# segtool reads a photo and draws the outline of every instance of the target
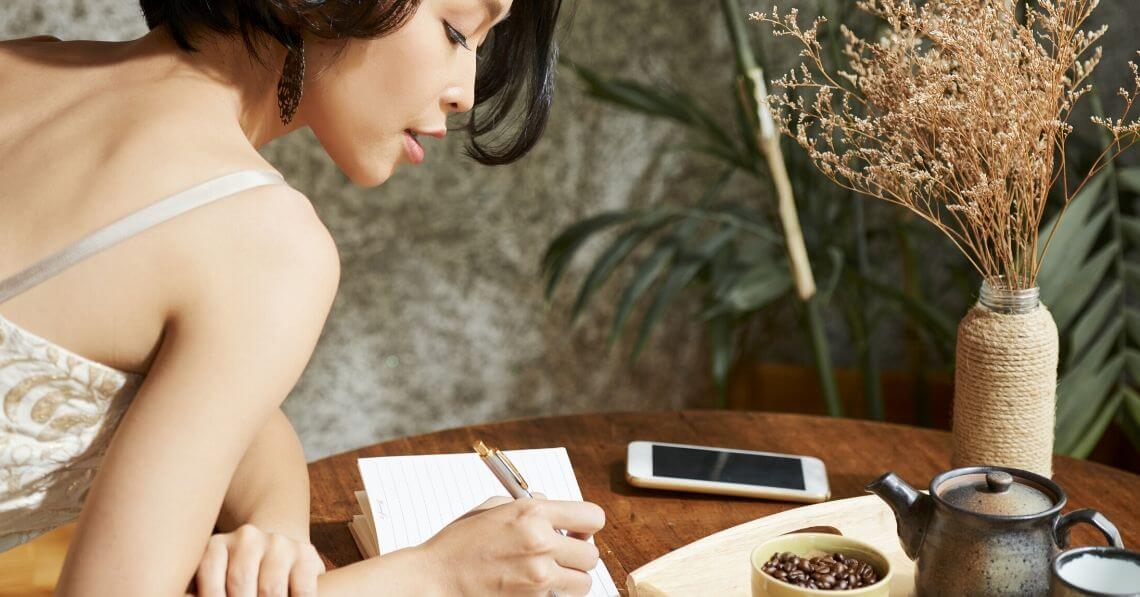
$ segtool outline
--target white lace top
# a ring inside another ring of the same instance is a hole
[[[83,358],[26,331],[0,316],[0,394],[3,398],[0,420],[0,551],[4,551],[76,518],[102,456],[119,421],[137,390],[143,376],[121,371]]]
[[[140,386],[143,375],[122,371],[83,357],[34,334],[0,316],[0,512],[0,553],[77,518],[102,458],[117,427]],[[158,201],[111,224],[5,280],[0,280],[0,304],[83,258],[191,209],[256,186],[284,183],[277,172],[245,170],[215,178]]]

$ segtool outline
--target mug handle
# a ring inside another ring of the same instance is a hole
[[[1110,545],[1117,548],[1123,548],[1123,541],[1117,528],[1104,516],[1095,510],[1086,508],[1076,510],[1058,518],[1054,526],[1054,534],[1057,545],[1062,549],[1069,548],[1069,533],[1072,526],[1081,523],[1087,523],[1096,527],[1104,536]]]

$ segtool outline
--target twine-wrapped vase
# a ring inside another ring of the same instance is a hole
[[[1039,289],[1013,290],[983,282],[978,304],[963,318],[958,328],[953,416],[953,466],[988,465],[1014,467],[1050,477],[1054,434],[1055,402],[1059,345],[1057,328],[1049,310],[1039,301]]]

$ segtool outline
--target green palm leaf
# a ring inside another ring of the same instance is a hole
[[[1140,342],[1140,313],[1126,300],[1131,292],[1140,289],[1140,270],[1126,261],[1126,254],[1135,243],[1132,219],[1122,215],[1121,189],[1128,189],[1129,180],[1140,180],[1137,169],[1118,169],[1110,166],[1091,180],[1070,205],[1059,226],[1055,217],[1043,229],[1043,238],[1052,233],[1052,242],[1038,279],[1043,302],[1052,310],[1062,342],[1063,356],[1057,393],[1056,451],[1083,458],[1091,452],[1112,419],[1121,420],[1123,429],[1140,428],[1140,420],[1134,421],[1129,398],[1129,377],[1137,379],[1132,347]],[[1107,231],[1108,240],[1098,244]]]
[[[592,235],[614,225],[622,223],[637,217],[638,213],[629,211],[611,211],[602,213],[573,224],[554,239],[548,247],[541,260],[542,275],[547,279],[545,295],[549,301],[561,278],[576,252]]]
[[[571,321],[576,321],[591,296],[605,281],[626,256],[630,253],[651,234],[666,225],[676,220],[676,216],[653,211],[642,218],[617,237],[598,259],[582,284],[572,310]]]
[[[728,375],[734,356],[734,335],[732,327],[732,317],[728,315],[722,315],[712,319],[708,323],[708,334],[710,345],[711,365],[714,382],[717,387],[719,396],[722,403],[727,384]]]
[[[943,309],[931,302],[908,294],[894,287],[877,281],[869,277],[864,277],[856,272],[851,275],[858,282],[882,297],[887,299],[910,314],[919,325],[936,340],[935,345],[939,347],[953,347],[955,343],[957,324]]]
[[[1117,415],[1116,419],[1120,427],[1135,446],[1140,446],[1140,393],[1126,386],[1122,388],[1122,402],[1119,414]],[[1132,374],[1134,378],[1137,378],[1135,369]]]
[[[737,234],[738,230],[734,228],[724,228],[713,234],[693,253],[677,255],[678,262],[666,278],[643,317],[639,329],[630,359],[635,361],[643,349],[655,324],[666,307],[670,304],[677,294],[695,278],[700,270]]]
[[[1122,298],[1123,288],[1121,282],[1113,282],[1107,291],[1103,292],[1087,310],[1085,314],[1069,328],[1069,334],[1071,341],[1070,349],[1067,354],[1065,363],[1066,368],[1074,365],[1080,356],[1088,353],[1095,344],[1095,340],[1111,336],[1105,329],[1105,325],[1111,318],[1115,324],[1117,334],[1122,328],[1119,318],[1119,305]]]
[[[666,268],[696,230],[699,222],[693,218],[682,223],[673,233],[669,235],[640,263],[619,299],[606,347],[612,348],[632,311],[636,303],[653,282]]]
[[[1114,416],[1120,409],[1124,395],[1123,391],[1115,394],[1099,411],[1096,417],[1080,435],[1078,439],[1069,452],[1083,458],[1092,452],[1107,428],[1108,424],[1113,420]]]
[[[600,100],[651,116],[668,119],[700,132],[715,143],[733,147],[732,139],[716,120],[697,104],[691,97],[677,90],[657,88],[637,81],[605,77],[587,68],[564,59],[560,61],[572,70],[585,85],[588,94]]]
[[[1045,280],[1039,280],[1042,302],[1048,306],[1059,328],[1066,328],[1102,277],[1085,276],[1080,267],[1088,257],[1088,252],[1099,236],[1111,213],[1110,206],[1099,200],[1109,174],[1106,170],[1100,173],[1088,182],[1079,194],[1073,197],[1063,215],[1063,219],[1054,216],[1042,229],[1040,237],[1047,240],[1039,248],[1039,258],[1044,259],[1041,276]],[[1070,297],[1074,290],[1080,291],[1084,298],[1078,302]]]
[[[1041,286],[1042,300],[1050,309],[1059,329],[1068,328],[1082,313],[1082,308],[1091,297],[1100,290],[1101,283],[1115,264],[1120,252],[1120,245],[1111,243],[1086,260],[1064,264],[1051,264],[1047,267],[1056,267],[1056,272],[1066,272],[1063,279],[1051,279]],[[1068,269],[1061,269],[1068,264]]]
[[[748,268],[736,274],[718,289],[714,290],[715,304],[702,315],[706,318],[718,317],[724,314],[746,314],[762,308],[789,291],[792,285],[790,275],[785,264],[772,260]]]
[[[1121,217],[1122,232],[1129,243],[1136,246],[1140,246],[1140,218],[1134,217]],[[1140,194],[1139,190],[1136,194]]]

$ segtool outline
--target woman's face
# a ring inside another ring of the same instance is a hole
[[[372,187],[385,181],[401,162],[417,163],[424,158],[423,139],[430,135],[443,137],[448,113],[469,111],[473,106],[477,47],[485,40],[491,28],[507,15],[512,0],[422,0],[415,14],[402,28],[378,39],[350,39],[339,56],[332,55],[341,42],[306,42],[312,78],[307,80],[297,116],[311,128],[330,157],[355,184]],[[330,63],[324,72],[313,72]]]

